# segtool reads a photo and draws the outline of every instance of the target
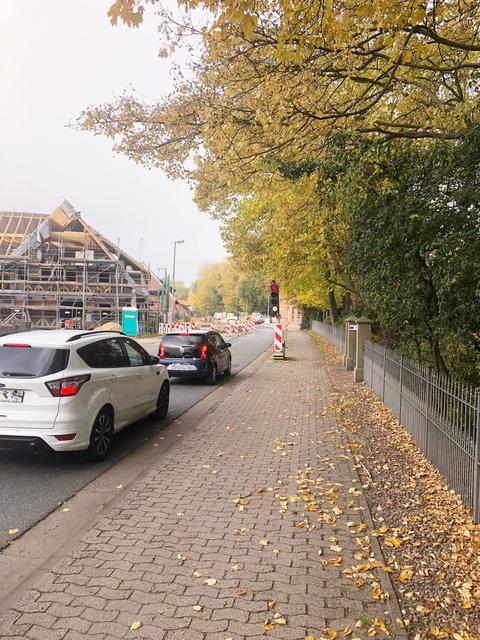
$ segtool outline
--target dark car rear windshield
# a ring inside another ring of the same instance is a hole
[[[201,344],[204,337],[203,335],[187,335],[176,334],[172,335],[166,335],[162,340],[162,344],[169,346],[195,346]]]
[[[26,347],[5,346],[0,346],[0,376],[5,377],[40,377],[59,372],[65,369],[68,363],[69,351],[65,349]]]

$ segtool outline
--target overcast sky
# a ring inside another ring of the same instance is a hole
[[[190,284],[202,262],[221,260],[225,255],[216,223],[197,211],[186,183],[169,181],[160,170],[147,170],[112,152],[111,142],[104,138],[70,129],[65,125],[77,117],[85,106],[107,101],[131,85],[137,94],[152,99],[167,92],[171,84],[168,60],[157,57],[158,43],[154,17],[151,11],[142,29],[132,30],[122,27],[111,27],[106,13],[113,0],[1,0],[0,45],[0,210],[49,213],[66,197],[91,225],[115,241],[120,237],[120,245],[131,254],[142,259],[154,269],[172,266],[174,240],[185,239],[185,244],[177,248],[177,278]]]

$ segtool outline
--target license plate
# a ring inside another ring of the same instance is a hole
[[[24,395],[24,391],[16,390],[0,389],[0,402],[21,403],[23,402]]]
[[[167,369],[169,370],[186,371],[195,371],[198,369],[194,366],[195,365],[174,363],[175,364],[172,364],[168,365]]]

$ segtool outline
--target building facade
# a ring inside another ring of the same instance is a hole
[[[139,311],[139,322],[142,332],[152,331],[171,303],[171,296],[163,297],[161,280],[152,274],[148,267],[130,256],[107,238],[92,228],[69,202],[65,201],[50,214],[35,214],[0,211],[0,331],[19,327],[46,328],[75,327],[89,329],[109,321],[121,323],[121,309],[134,305]]]

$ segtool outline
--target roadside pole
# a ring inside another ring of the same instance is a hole
[[[285,344],[283,336],[283,327],[281,323],[279,295],[279,287],[276,281],[272,280],[270,284],[269,306],[270,312],[276,320],[274,332],[273,355],[273,360],[285,360]]]
[[[283,338],[283,328],[281,323],[277,322],[275,325],[274,334],[274,351],[273,356],[274,360],[285,360],[285,344]]]

